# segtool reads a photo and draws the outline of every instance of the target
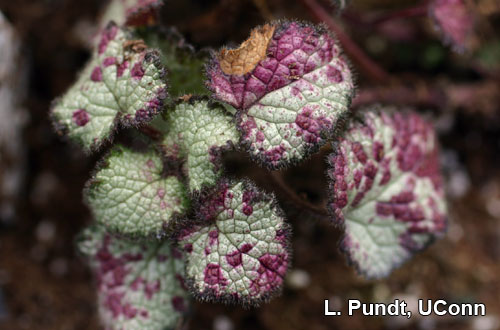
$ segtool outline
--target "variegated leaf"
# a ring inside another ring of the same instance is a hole
[[[137,125],[150,120],[161,111],[164,99],[168,96],[166,90],[167,86],[164,79],[165,71],[159,64],[159,56],[156,51],[148,50],[142,40],[134,40],[130,32],[111,23],[102,33],[100,41],[91,59],[80,75],[76,83],[57,101],[52,109],[52,116],[56,127],[61,134],[66,134],[88,151],[95,149],[108,139],[118,123],[124,126]]]
[[[142,153],[134,151],[119,145],[112,149],[109,155],[105,158],[103,166],[99,168],[95,175],[89,182],[85,193],[88,203],[97,222],[114,232],[132,237],[148,237],[162,234],[164,230],[169,228],[177,215],[183,214],[189,208],[189,201],[186,188],[179,178],[173,174],[165,172],[162,160],[158,154],[153,150]]]
[[[345,136],[335,146],[335,152],[329,157],[332,201],[329,206],[337,223],[345,225],[345,233],[341,246],[349,259],[361,273],[371,278],[378,278],[386,276],[394,269],[443,233],[446,227],[446,206],[439,165],[439,151],[433,126],[414,113],[396,113],[371,111],[364,113],[363,122],[353,122]]]
[[[237,49],[224,49],[214,56],[207,70],[209,88],[213,91],[216,98],[233,106],[238,110],[238,126],[242,133],[242,141],[253,158],[271,168],[279,168],[303,159],[322,145],[332,136],[342,120],[347,114],[354,91],[353,79],[349,68],[335,39],[323,28],[296,22],[280,22],[263,25],[253,30],[250,37]]]
[[[222,181],[216,188],[200,197],[196,213],[198,220],[180,232],[180,245],[186,253],[186,273],[188,285],[195,296],[203,300],[229,302],[255,305],[268,299],[280,289],[290,261],[288,246],[289,229],[280,209],[275,205],[274,198],[259,191],[250,182],[234,182]]]
[[[135,243],[109,235],[102,227],[94,226],[86,229],[81,235],[78,242],[80,251],[87,256],[97,281],[97,286],[99,313],[104,326],[108,329],[152,330],[176,329],[189,307],[189,300],[184,281],[184,262],[181,252],[177,250],[167,242]]]
[[[182,163],[183,172],[188,178],[190,192],[199,192],[204,186],[212,186],[222,174],[222,164],[220,158],[222,151],[229,149],[238,141],[239,135],[230,115],[219,105],[211,104],[205,99],[192,98],[187,102],[181,102],[166,114],[166,121],[160,130],[167,132],[161,143],[161,149],[168,159]]]

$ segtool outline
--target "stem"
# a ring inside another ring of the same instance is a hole
[[[296,194],[284,181],[282,177],[279,172],[268,172],[268,176],[272,182],[273,181],[283,194],[287,196],[291,202],[296,204],[305,209],[322,216],[327,217],[330,215],[325,208],[317,206],[303,199]]]
[[[158,141],[161,139],[162,135],[162,134],[160,131],[153,127],[149,125],[139,126],[139,131],[144,134],[150,138],[154,141]]]
[[[428,10],[427,5],[428,4],[424,4],[413,7],[397,10],[387,13],[385,13],[375,19],[370,21],[370,24],[376,25],[390,20],[421,16],[427,15]]]
[[[365,53],[341,28],[333,19],[329,13],[315,0],[301,0],[304,4],[318,21],[323,21],[336,35],[343,47],[346,53],[348,53],[359,65],[361,70],[362,70],[370,77],[374,80],[387,82],[390,78],[390,75],[370,58]]]

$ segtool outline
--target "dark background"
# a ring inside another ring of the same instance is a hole
[[[500,329],[500,173],[499,58],[486,51],[499,55],[500,7],[497,0],[478,0],[473,2],[477,24],[470,51],[458,55],[442,44],[440,34],[426,16],[395,18],[373,25],[373,19],[392,11],[416,5],[418,1],[384,0],[354,0],[352,7],[341,16],[332,14],[355,43],[391,75],[389,79],[376,79],[358,68],[358,99],[355,103],[391,101],[431,112],[439,131],[443,152],[442,161],[449,194],[450,223],[447,235],[397,270],[386,280],[367,281],[357,276],[336,248],[340,233],[326,218],[296,207],[277,190],[278,197],[294,228],[292,281],[288,281],[281,296],[258,309],[245,310],[240,307],[195,303],[193,319],[187,324],[190,329],[253,329],[469,329]],[[95,305],[95,294],[89,270],[76,254],[73,243],[74,236],[91,220],[88,209],[82,203],[81,190],[100,154],[86,157],[77,147],[63,141],[54,133],[48,118],[49,103],[68,88],[89,56],[85,41],[91,35],[104,1],[47,0],[43,1],[0,0],[0,8],[14,26],[23,42],[23,53],[29,65],[29,87],[24,105],[30,115],[23,133],[27,157],[26,179],[16,205],[18,212],[15,220],[0,222],[0,329],[99,329]],[[195,47],[219,47],[245,40],[251,28],[271,17],[316,20],[302,1],[279,0],[211,1],[169,1],[162,11],[162,22],[176,26]],[[450,302],[481,302],[487,305],[487,316],[483,318],[439,317],[418,317],[415,313],[410,321],[388,317],[323,317],[323,299],[345,306],[348,298],[358,298],[367,301],[382,301],[403,298],[410,304],[419,298],[444,299]],[[320,207],[326,199],[325,156],[329,151],[327,147],[302,165],[282,173],[296,193]],[[245,155],[234,154],[227,157],[227,168],[231,174],[249,176],[265,189],[272,192],[264,170],[251,164]],[[329,2],[318,1],[327,9]],[[352,67],[359,68],[355,60]]]

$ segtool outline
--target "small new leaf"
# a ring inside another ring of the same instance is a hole
[[[164,230],[169,228],[176,216],[185,212],[189,206],[188,191],[178,177],[163,172],[163,163],[159,155],[153,150],[142,153],[133,151],[119,145],[114,147],[104,161],[104,166],[97,171],[94,178],[89,181],[85,194],[88,203],[97,222],[104,226],[110,231],[131,237],[148,237],[161,234]]]
[[[120,25],[132,26],[137,27],[151,25],[157,22],[157,13],[163,4],[164,0],[111,0],[104,13],[101,18],[101,22],[106,24],[110,21],[113,21]]]
[[[373,111],[365,113],[362,122],[353,122],[345,135],[334,147],[335,152],[329,156],[330,169],[328,173],[331,180],[330,191],[332,198],[330,208],[336,222],[345,226],[345,234],[341,243],[341,248],[360,272],[370,278],[378,278],[386,276],[396,267],[424,248],[435,238],[444,233],[447,221],[445,200],[439,165],[438,147],[434,130],[432,126],[415,113],[395,113]]]
[[[117,27],[114,23],[110,23],[103,32],[99,43],[93,54],[92,58],[81,73],[77,81],[61,99],[57,100],[52,110],[52,115],[55,125],[59,132],[68,134],[70,138],[82,146],[86,151],[90,151],[100,146],[104,141],[108,140],[118,123],[124,126],[137,125],[150,120],[161,111],[164,100],[167,96],[167,85],[164,79],[165,71],[159,64],[159,56],[156,51],[148,50],[142,40],[134,40],[128,31]]]
[[[347,63],[341,54],[340,47],[333,37],[323,28],[295,22],[279,22],[265,25],[252,31],[250,38],[237,49],[224,49],[214,56],[206,71],[209,79],[207,84],[217,99],[229,103],[237,109],[238,126],[242,133],[241,140],[253,158],[272,169],[280,168],[289,164],[303,159],[322,145],[333,136],[340,120],[346,116],[354,91],[353,79]]]
[[[290,257],[288,247],[289,228],[285,221],[281,211],[275,204],[274,197],[261,192],[249,182],[235,182],[221,181],[216,188],[201,197],[196,212],[197,220],[192,225],[181,230],[179,243],[186,253],[186,275],[188,285],[195,296],[202,300],[256,305],[267,300],[280,289],[289,264]]]
[[[161,149],[171,162],[181,161],[183,172],[188,178],[190,192],[198,192],[205,186],[210,186],[214,185],[222,173],[221,155],[222,151],[229,149],[239,141],[239,135],[231,116],[222,106],[211,104],[205,99],[193,98],[187,102],[179,102],[174,109],[166,113],[166,120],[162,130],[167,132],[161,143]]]
[[[85,229],[79,239],[79,249],[88,259],[97,281],[99,313],[105,329],[155,330],[174,329],[181,321],[183,314],[187,312],[189,307],[189,300],[182,275],[184,271],[184,261],[181,253],[166,242],[135,243],[111,236],[102,227],[95,226]]]

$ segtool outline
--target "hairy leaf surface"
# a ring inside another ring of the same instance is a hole
[[[147,49],[146,45],[140,40],[133,40],[131,34],[127,30],[119,28],[112,22],[102,33],[100,41],[89,62],[81,73],[77,81],[66,93],[63,97],[57,100],[52,110],[52,116],[56,127],[61,134],[66,134],[73,140],[82,146],[86,151],[94,150],[105,141],[109,139],[113,131],[118,124],[124,126],[139,125],[150,120],[161,111],[164,100],[167,96],[167,85],[164,79],[165,71],[160,65],[158,52]]]
[[[211,64],[207,67],[208,85],[217,99],[228,103],[237,109],[238,126],[242,133],[241,140],[253,158],[271,168],[279,168],[303,159],[326,142],[328,138],[332,137],[342,118],[346,116],[354,91],[353,79],[347,63],[341,54],[339,45],[328,32],[318,27],[295,22],[281,22],[269,24],[253,30],[250,38],[237,49],[224,49],[213,57]]]
[[[99,226],[94,226],[86,229],[80,236],[79,243],[79,250],[87,256],[97,281],[99,314],[106,329],[159,330],[176,328],[182,317],[189,307],[189,298],[185,287],[183,275],[184,271],[184,261],[181,253],[166,242],[135,243],[112,236]]]
[[[336,152],[329,157],[332,199],[330,208],[336,222],[345,226],[345,233],[341,246],[349,259],[361,273],[371,278],[377,278],[385,276],[415,253],[421,250],[436,237],[442,234],[446,227],[446,206],[439,165],[438,147],[434,130],[432,126],[415,113],[394,113],[373,111],[365,113],[363,122],[353,122],[344,138],[339,141],[335,148]]]
[[[180,236],[180,245],[187,254],[186,274],[190,288],[194,295],[203,300],[233,302],[255,305],[268,299],[280,289],[290,261],[288,246],[289,230],[281,211],[275,204],[273,197],[258,191],[250,182],[233,182],[223,181],[212,191],[208,192],[200,198],[196,213],[198,220],[193,225],[182,230]]]
[[[177,176],[163,172],[163,163],[159,155],[153,150],[143,153],[133,151],[119,145],[114,147],[104,162],[104,166],[98,169],[94,178],[91,179],[85,192],[88,203],[97,222],[114,232],[133,237],[147,237],[160,234],[171,225],[174,218],[187,210],[189,203],[186,187]]]
[[[229,149],[238,141],[239,135],[230,115],[223,107],[210,103],[205,99],[193,99],[187,102],[180,102],[170,111],[166,115],[166,122],[161,129],[167,133],[161,144],[161,148],[171,162],[182,162],[183,172],[188,178],[190,192],[200,191],[205,186],[212,186],[222,174],[222,166],[220,158],[222,151]]]

